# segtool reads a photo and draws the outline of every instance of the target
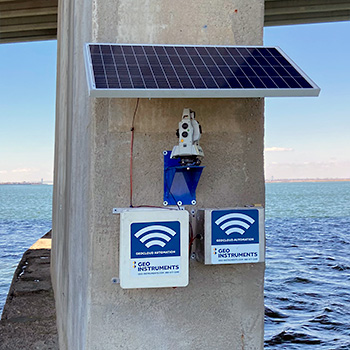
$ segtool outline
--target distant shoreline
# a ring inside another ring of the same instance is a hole
[[[51,182],[46,183],[36,182],[0,182],[0,185],[53,185],[53,183]]]
[[[317,179],[279,179],[269,180],[265,180],[265,183],[288,183],[315,182],[350,182],[350,178],[344,179],[343,178],[339,179],[331,178],[325,179],[321,179],[315,178]]]
[[[350,178],[327,178],[323,179],[318,178],[314,179],[283,179],[265,180],[265,183],[292,183],[311,182],[350,182]],[[23,181],[25,182],[0,182],[0,185],[53,185],[52,181],[47,183],[35,182],[27,182]]]

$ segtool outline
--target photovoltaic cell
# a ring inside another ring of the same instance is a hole
[[[156,98],[166,97],[170,98],[213,97],[256,97],[279,96],[318,96],[320,88],[309,78],[277,47],[205,46],[153,45],[109,44],[87,44],[85,56],[90,95],[96,97],[135,97]]]

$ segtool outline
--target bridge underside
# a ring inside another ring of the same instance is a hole
[[[265,0],[265,26],[273,26],[286,25],[303,24],[327,22],[344,21],[350,20],[350,0],[270,0]]]
[[[7,43],[56,39],[57,35],[57,24],[58,0],[0,0],[0,43]],[[340,21],[345,21],[350,20],[350,0],[265,0],[265,26],[275,26]]]

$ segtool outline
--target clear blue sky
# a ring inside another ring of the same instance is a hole
[[[267,179],[273,178],[350,178],[350,39],[350,22],[275,27],[265,28],[264,44],[280,46],[321,88],[320,97],[278,98],[267,98],[265,112],[265,173]]]
[[[56,41],[43,42],[12,44],[0,44],[0,167],[0,182],[11,181],[28,181],[53,180],[54,132],[55,112],[56,68]]]
[[[264,44],[281,47],[321,88],[320,97],[278,98],[267,98],[265,110],[265,158],[266,178],[341,178],[350,177],[350,39],[350,22],[272,27],[265,28]],[[52,180],[53,172],[56,72],[56,41],[0,45],[0,182],[11,181],[29,181]]]

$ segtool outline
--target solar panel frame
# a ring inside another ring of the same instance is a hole
[[[90,97],[113,98],[245,98],[303,96],[319,96],[320,89],[278,46],[243,46],[209,45],[122,44],[102,43],[87,43],[84,50],[85,62],[89,93]],[[255,61],[253,67],[240,52],[240,49],[259,49],[259,56],[251,56]],[[267,55],[263,56],[260,51],[269,53],[271,49],[276,50],[280,56]],[[299,73],[290,79],[280,74],[292,74]],[[299,84],[310,85],[304,88]],[[286,88],[277,87],[277,83]],[[94,52],[97,47],[100,53]],[[210,54],[217,51],[217,55]],[[98,85],[105,85],[102,89]]]

